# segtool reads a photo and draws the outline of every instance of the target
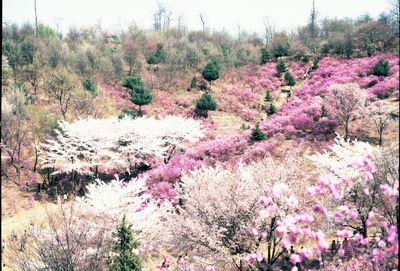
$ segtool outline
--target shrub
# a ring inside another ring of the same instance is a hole
[[[372,70],[373,75],[380,76],[388,76],[390,72],[390,69],[388,61],[383,59],[380,59],[373,68],[373,72]]]
[[[120,119],[125,118],[123,117],[127,116],[133,119],[137,118],[139,115],[138,113],[128,108],[124,108],[120,115],[117,117]]]
[[[141,106],[149,104],[152,100],[152,95],[151,93],[146,86],[145,86],[140,77],[136,76],[129,76],[123,81],[123,86],[126,87],[131,90],[130,92],[131,98],[130,100],[135,104],[139,106],[139,116],[141,116],[142,115]]]
[[[219,79],[220,74],[220,66],[219,62],[215,59],[214,59],[210,61],[203,70],[202,73],[203,77],[208,81],[213,81]]]

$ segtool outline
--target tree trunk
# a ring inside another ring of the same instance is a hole
[[[379,132],[379,146],[383,145],[382,144],[383,129],[380,128],[378,132]]]

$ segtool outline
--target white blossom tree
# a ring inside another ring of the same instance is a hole
[[[42,144],[43,162],[43,168],[54,168],[53,175],[61,173],[73,173],[88,175],[96,174],[100,168],[106,172],[118,170],[124,170],[129,171],[142,163],[148,165],[153,162],[170,157],[172,150],[178,146],[183,147],[187,144],[194,143],[203,136],[203,131],[199,122],[174,116],[169,116],[163,119],[145,118],[134,119],[126,118],[119,120],[115,118],[101,119],[81,119],[72,123],[60,122],[60,130],[57,130],[57,137]]]

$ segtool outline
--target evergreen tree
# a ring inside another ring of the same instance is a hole
[[[274,52],[274,56],[277,58],[283,56],[288,56],[289,54],[289,44],[280,44],[275,48]]]
[[[390,69],[388,61],[383,59],[380,59],[373,68],[373,75],[380,76],[388,76],[390,72]]]
[[[83,79],[82,85],[84,89],[92,94],[92,96],[97,96],[97,89],[96,85],[93,81],[89,79],[85,79],[84,81]]]
[[[261,63],[262,65],[267,63],[271,58],[271,56],[268,50],[266,49],[268,48],[261,48]]]
[[[254,142],[257,141],[261,141],[265,140],[265,134],[259,129],[259,125],[258,122],[255,128],[252,132],[250,139],[250,140]]]
[[[139,247],[139,241],[135,240],[132,234],[131,225],[126,222],[125,214],[121,223],[117,228],[117,231],[113,233],[113,237],[116,239],[112,248],[113,255],[109,263],[110,270],[117,271],[140,271],[142,267],[141,267],[140,257],[133,252]]]
[[[203,77],[208,81],[213,81],[219,79],[220,66],[219,62],[215,59],[212,59],[206,66],[203,70],[202,73]]]
[[[139,116],[141,116],[142,115],[141,106],[149,104],[152,100],[152,95],[150,91],[147,88],[142,81],[140,77],[136,76],[129,76],[123,81],[123,86],[126,87],[131,90],[130,91],[131,98],[130,100],[135,104],[139,106]]]
[[[197,80],[195,76],[194,76],[191,81],[190,86],[190,88],[196,88],[197,84]]]
[[[293,87],[295,84],[296,83],[291,73],[290,72],[286,72],[284,77],[287,84],[288,85],[291,87]]]
[[[164,62],[166,58],[166,54],[163,48],[163,44],[159,43],[158,42],[156,51],[151,55],[149,57],[147,60],[147,63],[150,64],[157,64],[162,63]]]
[[[278,72],[280,74],[287,71],[287,68],[285,64],[282,60],[279,60],[277,64],[276,69]]]
[[[217,107],[217,105],[213,97],[208,93],[204,93],[200,99],[196,102],[196,109],[199,114],[200,115],[206,118],[208,117],[208,113],[206,112],[209,110],[215,110]]]
[[[264,100],[266,103],[274,101],[273,100],[269,90],[268,91],[267,89],[266,94],[264,98]]]
[[[271,103],[269,107],[267,107],[266,112],[268,116],[275,114],[277,111],[277,109],[275,105]]]
[[[318,63],[319,63],[318,59],[314,59],[313,64],[311,69],[314,70],[318,69]]]

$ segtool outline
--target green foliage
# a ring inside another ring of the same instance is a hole
[[[132,234],[132,225],[126,222],[126,218],[124,214],[122,222],[117,228],[116,232],[113,233],[113,237],[116,239],[112,248],[113,254],[111,259],[109,265],[110,270],[117,271],[138,271],[142,270],[141,262],[139,256],[134,253],[134,250],[139,247],[139,241],[135,240]]]
[[[267,102],[272,102],[273,100],[272,96],[271,95],[269,89],[268,91],[267,89],[266,94],[264,98],[264,101]]]
[[[282,73],[287,71],[287,68],[285,64],[282,60],[279,60],[277,64],[276,69],[279,73]]]
[[[290,72],[286,72],[284,77],[287,84],[287,85],[291,86],[291,87],[295,85],[296,82],[295,81],[291,73]]]
[[[268,116],[270,116],[276,113],[277,111],[277,109],[275,105],[271,103],[269,107],[267,107],[266,112]]]
[[[314,70],[318,69],[318,65],[319,61],[318,59],[314,59],[313,64],[311,69]]]
[[[143,83],[140,77],[136,76],[129,76],[125,78],[122,84],[122,86],[127,88],[131,90],[132,90],[136,87],[143,85]]]
[[[373,68],[373,75],[380,76],[388,76],[390,72],[390,69],[388,61],[383,59],[380,59]]]
[[[261,63],[262,65],[267,63],[271,58],[271,56],[268,50],[266,49],[268,48],[261,48]]]
[[[41,24],[39,24],[38,23],[37,32],[38,37],[43,38],[51,38],[56,37],[56,32],[49,26]]]
[[[139,115],[141,115],[141,106],[151,103],[152,99],[153,98],[151,93],[146,86],[145,86],[140,77],[136,76],[129,76],[123,81],[123,86],[126,87],[131,90],[130,91],[131,98],[130,100],[135,104],[139,106]]]
[[[283,56],[288,56],[289,54],[289,45],[287,44],[278,44],[275,49],[274,52],[274,56],[277,58]]]
[[[196,102],[196,109],[201,110],[216,110],[217,106],[217,105],[213,97],[213,96],[208,93],[204,93],[200,99]]]
[[[266,137],[264,133],[259,129],[259,125],[257,122],[257,124],[254,130],[253,130],[251,135],[250,138],[251,141],[256,142],[265,140],[265,136]]]
[[[149,64],[157,64],[162,63],[165,61],[166,57],[166,53],[163,48],[163,44],[159,43],[158,42],[157,47],[156,51],[153,54],[148,57],[147,62]]]
[[[98,93],[97,92],[97,87],[95,83],[95,82],[90,79],[84,79],[82,83],[84,90],[85,90],[92,94],[91,95],[95,97]]]
[[[197,84],[197,80],[195,76],[194,76],[191,81],[190,86],[190,88],[196,88]]]
[[[212,59],[206,66],[203,70],[202,73],[203,77],[208,81],[213,81],[219,79],[220,74],[220,66],[219,62],[215,59]]]
[[[124,118],[125,117],[129,117],[133,119],[137,118],[138,116],[139,118],[139,114],[136,112],[128,108],[124,108],[121,113],[118,117],[120,119]]]

